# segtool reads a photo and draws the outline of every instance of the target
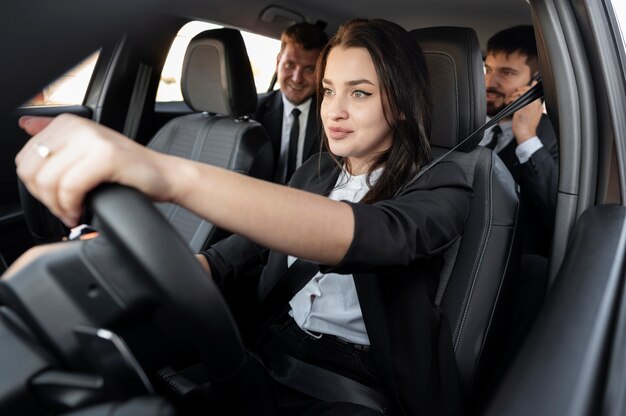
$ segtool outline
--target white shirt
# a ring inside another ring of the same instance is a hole
[[[299,121],[299,131],[297,152],[296,161],[296,169],[303,163],[304,140],[307,126],[308,117],[312,101],[312,98],[297,106],[291,103],[281,92],[283,104],[282,130],[281,139],[280,154],[278,164],[278,171],[282,173],[283,179],[286,175],[287,163],[289,147],[290,134],[294,119],[291,113],[296,106],[301,112],[298,117]]]
[[[515,152],[520,164],[526,163],[537,150],[544,146],[538,137],[534,136],[516,147]],[[494,149],[494,152],[498,153],[508,145],[514,138],[512,130],[512,121],[509,120],[499,123],[502,132]],[[493,126],[485,131],[484,136],[479,145],[484,146],[490,142],[493,135],[492,131]],[[489,121],[490,117],[487,117],[487,121]]]
[[[319,271],[289,302],[291,309],[290,314],[303,331],[311,331],[324,334],[332,334],[355,344],[370,345],[355,287],[353,276],[333,273],[323,274]],[[354,176],[344,171],[340,175],[334,189],[328,197],[333,200],[355,202],[360,201],[370,189],[366,182],[366,174]],[[370,182],[375,183],[382,172],[382,168],[372,173]],[[298,259],[288,255],[288,268]]]

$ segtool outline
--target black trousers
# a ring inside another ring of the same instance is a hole
[[[380,391],[384,391],[376,365],[367,347],[352,344],[332,336],[324,335],[319,339],[301,330],[293,320],[288,316],[280,322],[273,324],[255,352],[248,355],[246,363],[239,376],[229,383],[220,386],[214,392],[220,396],[220,408],[224,414],[276,415],[289,416],[352,415],[356,416],[377,415],[381,413],[361,405],[339,401],[331,403],[323,402],[279,383],[273,379],[266,367],[269,354],[285,354],[303,361],[350,378]]]

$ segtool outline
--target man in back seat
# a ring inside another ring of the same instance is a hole
[[[275,163],[274,182],[281,183],[288,182],[293,172],[311,155],[320,151],[320,142],[319,125],[315,99],[316,77],[315,69],[318,56],[328,41],[328,37],[320,27],[303,21],[289,27],[281,34],[281,49],[277,57],[276,73],[280,89],[260,96],[257,109],[252,118],[260,122],[268,132],[273,146]]]
[[[555,216],[558,180],[558,148],[556,136],[548,116],[544,114],[541,101],[537,100],[514,113],[512,117],[505,119],[491,129],[487,130],[480,144],[494,150],[506,165],[520,188],[520,214],[522,250],[521,277],[518,296],[522,301],[521,320],[526,323],[532,317],[545,292],[548,273],[548,266]],[[533,26],[523,25],[502,30],[488,40],[485,62],[485,76],[488,116],[493,117],[504,107],[518,98],[540,79],[537,50]]]

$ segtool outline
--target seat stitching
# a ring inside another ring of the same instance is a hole
[[[453,70],[455,86],[454,90],[455,96],[455,102],[456,124],[454,127],[456,128],[456,132],[450,136],[454,137],[458,137],[460,128],[460,112],[458,84],[458,80],[457,73],[458,75],[457,67],[457,63],[453,56],[449,53],[444,51],[428,51],[424,54],[439,55],[448,58],[454,70]]]
[[[493,159],[490,168],[490,173],[487,177],[489,191],[486,197],[489,199],[488,225],[486,230],[483,232],[483,236],[481,239],[481,245],[480,256],[472,272],[472,281],[469,287],[467,288],[463,308],[463,315],[460,321],[455,328],[455,339],[454,352],[456,353],[464,327],[472,297],[479,269],[482,263],[491,232],[493,217],[493,200],[492,196],[493,188],[493,183],[491,180],[491,171],[493,168]]]

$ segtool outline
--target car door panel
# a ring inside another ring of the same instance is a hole
[[[626,258],[626,207],[614,205],[592,207],[582,215],[574,230],[561,268],[532,329],[511,369],[508,373],[486,415],[584,415],[601,414],[599,387],[606,378],[607,365],[614,332],[614,322],[624,285],[624,265]]]

